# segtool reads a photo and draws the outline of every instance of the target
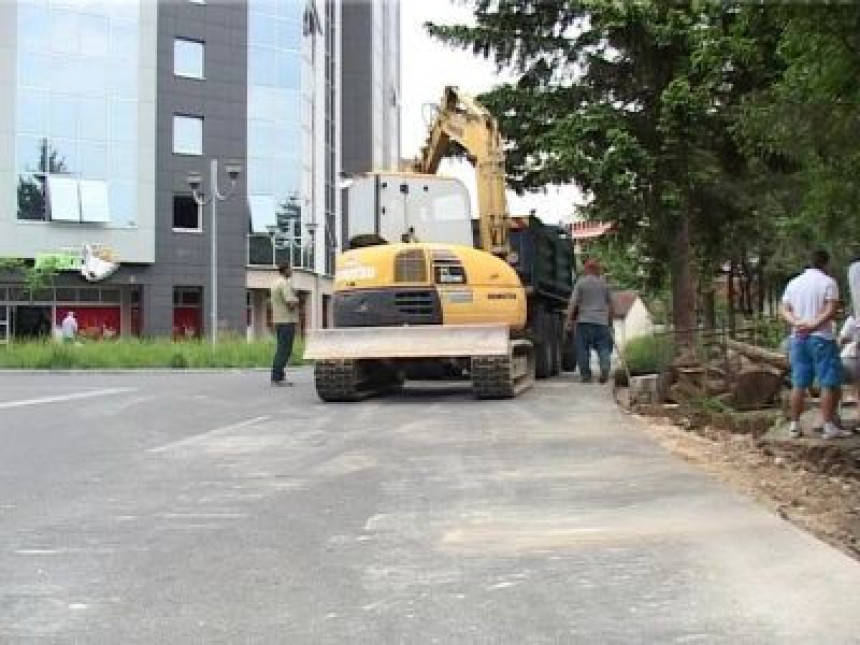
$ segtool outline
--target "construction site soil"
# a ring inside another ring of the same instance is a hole
[[[764,414],[758,424],[743,423],[737,424],[695,413],[687,413],[677,408],[664,409],[661,416],[659,406],[651,406],[647,415],[638,415],[653,438],[673,453],[719,478],[742,493],[754,498],[784,518],[855,558],[860,559],[860,435],[845,439],[826,441],[819,438],[817,413],[811,412],[804,416],[804,436],[799,439],[790,439],[783,424],[772,422],[780,414]],[[846,425],[857,425],[856,411],[852,421],[846,419]]]

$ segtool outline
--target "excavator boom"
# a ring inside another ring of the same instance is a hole
[[[511,250],[509,237],[510,221],[505,192],[505,170],[503,144],[497,121],[487,110],[471,97],[451,85],[445,88],[435,119],[430,127],[426,142],[411,168],[416,172],[431,175],[436,173],[442,160],[450,153],[452,143],[464,152],[467,159],[475,168],[477,180],[480,233],[480,248],[502,258],[507,258]]]

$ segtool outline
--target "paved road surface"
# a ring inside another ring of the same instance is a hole
[[[313,397],[309,372],[301,372],[295,389],[270,389],[261,373],[174,375],[0,375],[0,642],[153,643],[847,643],[860,641],[860,566],[663,452],[613,406],[606,389],[563,381],[547,382],[514,402],[478,403],[462,392],[428,393],[351,405],[322,405]]]

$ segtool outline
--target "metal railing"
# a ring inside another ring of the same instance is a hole
[[[286,261],[294,268],[313,270],[314,266],[314,251],[312,246],[304,244],[300,239],[285,241],[279,241],[273,236],[266,234],[248,234],[247,239],[247,266],[255,267],[273,268]]]

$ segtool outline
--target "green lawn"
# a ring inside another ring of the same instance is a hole
[[[63,344],[52,341],[13,342],[6,346],[0,346],[0,369],[108,369],[131,368],[244,368],[267,367],[271,365],[275,345],[273,340],[247,342],[241,339],[224,340],[214,347],[205,340],[176,342],[166,339],[129,339],[112,341],[85,341],[74,344]],[[296,338],[291,364],[300,364],[303,347],[302,338]]]

